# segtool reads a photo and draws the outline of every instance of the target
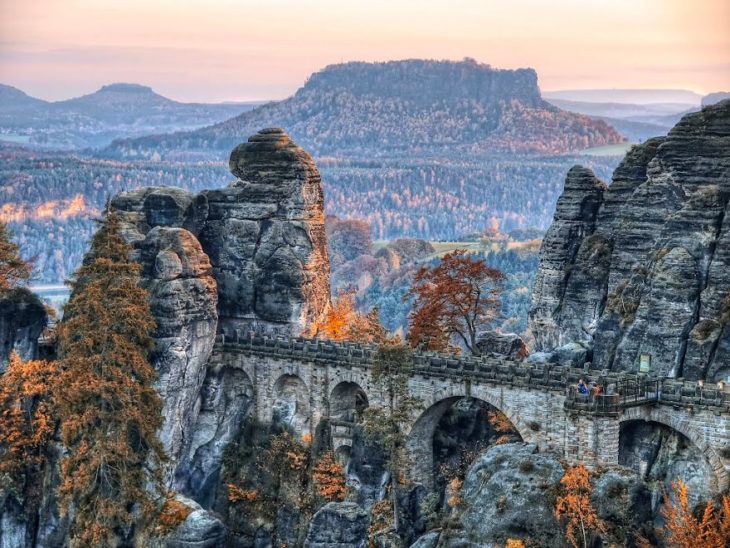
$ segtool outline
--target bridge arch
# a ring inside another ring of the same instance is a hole
[[[483,397],[472,394],[457,393],[452,395],[447,395],[426,407],[415,420],[408,431],[408,449],[411,459],[412,473],[414,478],[418,478],[419,482],[424,483],[431,487],[433,483],[434,453],[434,435],[441,420],[447,412],[459,401],[467,398],[471,398],[486,404],[491,408],[503,414],[509,421],[523,441],[527,441],[526,436],[529,429],[519,426],[511,417],[515,415],[509,410],[506,414],[496,403],[495,399],[487,394]]]
[[[704,458],[711,472],[712,488],[714,492],[722,492],[730,488],[730,479],[724,465],[723,459],[719,454],[703,437],[703,430],[692,427],[689,421],[663,408],[657,407],[635,407],[624,410],[619,425],[621,432],[631,423],[639,422],[656,423],[677,432],[689,440]]]
[[[369,405],[369,401],[366,392],[358,383],[351,381],[340,381],[332,390],[329,397],[329,404],[330,408],[329,413],[331,419],[351,422],[355,422],[359,416]]]
[[[273,385],[272,421],[292,429],[296,433],[300,435],[311,431],[311,415],[309,391],[303,379],[295,374],[287,373],[280,376]]]

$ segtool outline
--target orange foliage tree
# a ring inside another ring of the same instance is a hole
[[[441,351],[448,350],[448,343],[454,339],[460,342],[473,354],[477,354],[476,340],[478,332],[490,324],[499,315],[501,287],[505,276],[499,270],[489,267],[481,260],[472,259],[464,250],[457,250],[445,255],[435,267],[423,267],[415,273],[413,285],[404,298],[414,297],[413,308],[409,318],[410,322],[409,341],[414,348],[423,345],[432,350]]]
[[[376,306],[366,316],[357,311],[354,292],[345,292],[338,295],[328,313],[324,322],[318,325],[315,330],[317,335],[321,338],[337,341],[348,341],[364,343],[384,343],[390,340],[387,330],[382,326],[379,316],[379,310]]]
[[[701,512],[697,516],[693,512],[689,503],[687,485],[681,480],[672,481],[673,496],[665,494],[663,507],[661,513],[665,520],[665,539],[670,546],[681,548],[695,548],[701,546],[705,548],[724,548],[730,544],[730,494],[724,494],[721,499],[719,512],[711,501],[706,502]]]
[[[555,516],[560,520],[565,522],[566,532],[566,538],[570,544],[576,548],[581,545],[585,548],[589,545],[587,534],[591,531],[605,532],[606,526],[598,516],[596,511],[591,502],[590,497],[592,490],[589,478],[589,473],[584,465],[580,464],[567,469],[561,481],[562,492],[556,501]],[[580,532],[582,544],[579,544],[576,533]]]
[[[11,241],[9,232],[5,223],[0,221],[0,292],[6,291],[15,287],[19,284],[30,279],[32,268],[30,263],[22,259],[20,255],[18,246]]]
[[[323,323],[317,326],[317,336],[330,340],[339,341],[352,340],[354,332],[359,328],[361,329],[364,322],[363,316],[357,312],[356,308],[354,292],[344,292],[339,294],[332,304]]]
[[[345,499],[347,495],[347,488],[342,465],[336,459],[332,451],[327,451],[319,460],[315,465],[313,469],[312,476],[313,482],[318,495],[328,501],[341,501]]]
[[[496,410],[488,411],[487,420],[498,436],[495,442],[495,445],[499,445],[507,443],[512,440],[512,435],[517,434],[515,427],[507,417],[501,412]]]
[[[90,255],[76,273],[63,321],[58,328],[58,345],[62,368],[57,380],[56,398],[61,427],[62,442],[68,450],[61,462],[60,507],[70,518],[71,546],[116,546],[133,524],[144,530],[155,513],[155,491],[161,484],[160,471],[164,453],[156,433],[161,424],[161,401],[153,386],[155,372],[147,358],[152,345],[150,334],[156,325],[148,304],[148,293],[138,286],[140,266],[129,260],[130,247],[121,236],[121,221],[116,214],[109,212],[92,239]]]
[[[3,479],[2,484],[6,486],[17,484],[20,479],[38,479],[39,470],[46,461],[48,448],[52,440],[56,426],[54,403],[52,395],[53,380],[57,372],[56,364],[43,361],[22,361],[14,351],[10,356],[7,370],[0,377],[0,458],[0,475]]]

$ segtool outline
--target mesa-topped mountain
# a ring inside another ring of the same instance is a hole
[[[609,188],[589,170],[578,165],[569,171],[553,220],[543,242],[530,319],[538,350],[551,351],[559,346],[569,353],[578,353],[599,368],[637,371],[642,367],[660,375],[723,381],[730,375],[730,99],[685,116],[665,137],[652,139],[632,149],[615,171]]]
[[[352,154],[367,151],[371,155],[385,156],[400,152],[426,153],[451,149],[469,152],[520,152],[559,153],[622,142],[622,137],[605,122],[592,120],[588,116],[565,112],[541,99],[535,71],[531,69],[503,70],[469,60],[459,62],[445,61],[406,60],[381,63],[354,62],[329,66],[313,75],[290,99],[265,105],[227,121],[195,131],[168,135],[160,135],[114,142],[104,153],[118,157],[150,157],[156,153],[179,158],[181,150],[191,157],[209,157],[213,151],[229,150],[245,135],[251,134],[261,127],[276,126],[285,128],[295,139],[316,155]]]
[[[32,97],[11,86],[0,85],[0,139],[59,148],[79,148],[104,146],[116,138],[143,135],[147,133],[195,128],[227,119],[253,107],[257,104],[213,104],[181,103],[167,98],[154,92],[150,87],[136,84],[118,83],[104,86],[93,93],[62,101],[50,102]]]

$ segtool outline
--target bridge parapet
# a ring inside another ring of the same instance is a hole
[[[532,364],[495,356],[462,356],[415,351],[413,357],[414,373],[427,378],[452,378],[476,383],[495,384],[566,395],[569,388],[575,386],[580,378],[590,381],[595,380],[605,388],[612,385],[620,389],[632,383],[644,384],[658,383],[657,397],[647,403],[678,407],[707,409],[719,414],[730,414],[730,389],[714,386],[703,386],[696,382],[679,379],[653,379],[645,375],[626,372],[579,368],[558,364]],[[378,345],[301,338],[269,337],[250,333],[243,336],[230,337],[219,335],[216,340],[216,351],[257,355],[268,357],[337,367],[370,369]],[[586,411],[585,406],[577,405],[573,410]]]

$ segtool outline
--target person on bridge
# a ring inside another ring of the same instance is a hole
[[[592,394],[593,396],[597,396],[602,394],[602,391],[601,386],[597,383],[599,382],[595,382],[593,383]]]
[[[580,378],[577,385],[577,390],[579,394],[584,395],[588,395],[589,392],[587,387],[583,379],[581,378]]]

